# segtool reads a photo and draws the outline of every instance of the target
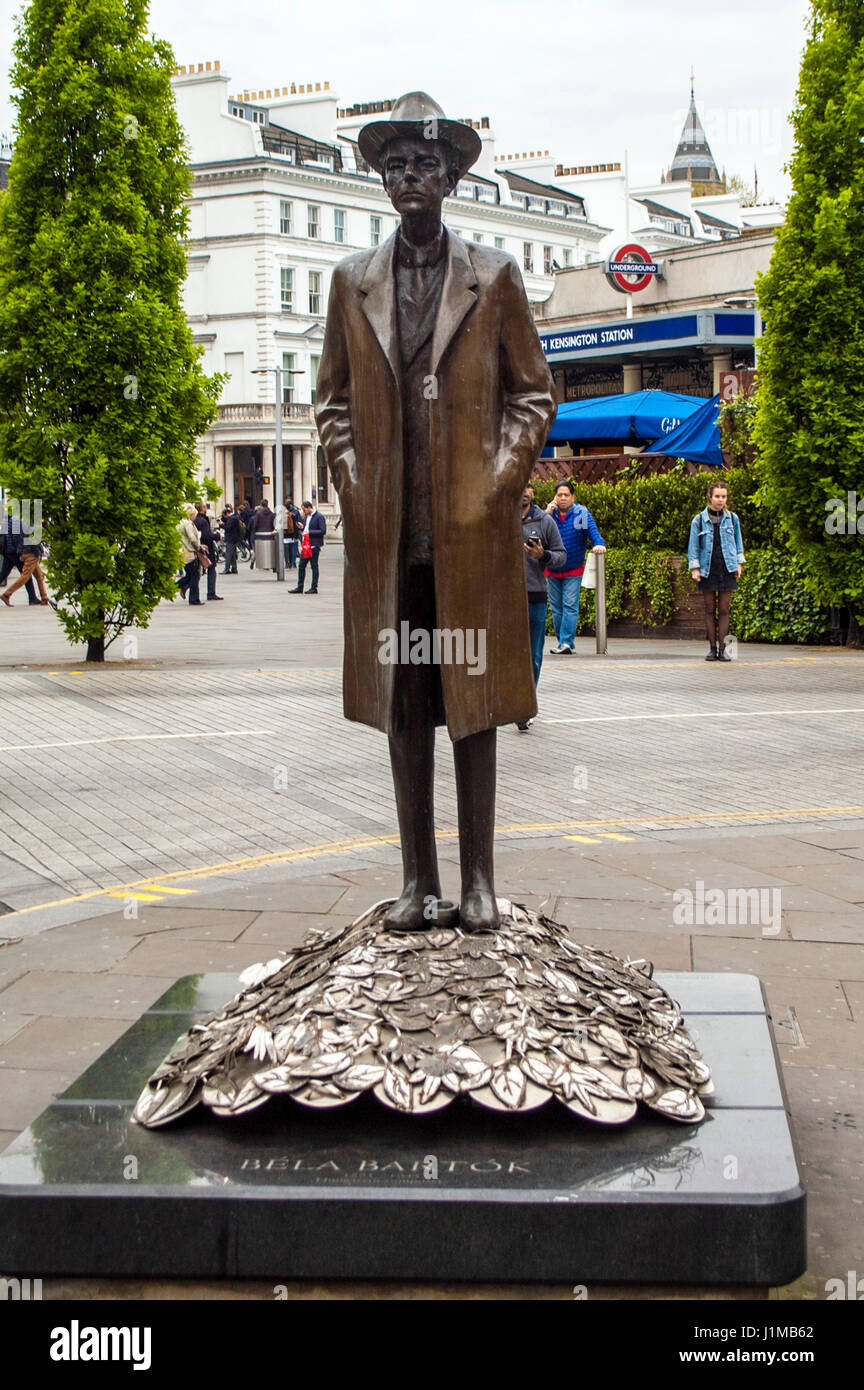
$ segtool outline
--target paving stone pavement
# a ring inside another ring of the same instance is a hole
[[[334,546],[320,603],[289,596],[267,576],[240,574],[226,603],[197,614],[165,603],[139,644],[138,661],[118,659],[95,671],[75,665],[38,608],[0,614],[0,735],[6,812],[0,833],[0,1055],[0,1149],[181,974],[234,970],[300,941],[309,926],[343,923],[399,887],[399,848],[383,737],[341,719],[339,553]],[[722,668],[704,664],[699,643],[614,643],[607,659],[581,639],[577,658],[547,659],[540,686],[540,717],[527,736],[505,729],[499,737],[498,889],[556,917],[582,940],[674,970],[753,971],[764,980],[810,1194],[810,1268],[794,1286],[781,1290],[597,1288],[591,1298],[822,1298],[826,1280],[864,1268],[861,1128],[864,1049],[864,655],[827,649],[742,647],[740,660]],[[290,1298],[563,1299],[569,1288],[320,1284],[291,1284]],[[47,1297],[271,1298],[267,1285],[49,1280]],[[440,734],[437,807],[444,892],[459,892],[455,797],[447,738]]]

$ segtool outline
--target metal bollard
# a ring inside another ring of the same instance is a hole
[[[605,578],[605,553],[594,552],[596,568],[595,587],[595,619],[596,641],[596,655],[607,655],[606,585]]]

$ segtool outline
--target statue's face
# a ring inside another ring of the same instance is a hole
[[[455,186],[457,178],[448,171],[447,150],[440,142],[419,137],[405,137],[394,140],[387,146],[382,164],[383,182],[393,206],[400,215],[438,212],[439,216],[443,199]]]

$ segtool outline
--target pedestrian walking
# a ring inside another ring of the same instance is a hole
[[[2,577],[4,581],[13,567],[19,568],[19,577],[0,594],[0,598],[7,607],[11,605],[11,597],[21,586],[27,586],[28,602],[56,608],[56,603],[49,598],[40,561],[42,550],[41,542],[36,539],[36,530],[33,524],[25,521],[18,513],[7,512]],[[32,582],[33,578],[37,581],[40,596],[39,601],[35,599]]]
[[[739,518],[728,507],[728,488],[724,483],[709,484],[706,507],[694,516],[691,522],[688,546],[688,567],[703,596],[709,650],[705,661],[728,661],[732,659],[728,651],[729,615],[731,595],[735,589],[745,560]]]
[[[566,551],[566,565],[561,569],[545,569],[546,578],[552,581],[547,588],[557,645],[551,649],[551,654],[573,654],[578,618],[581,586],[588,538],[596,553],[606,553],[606,546],[593,517],[586,507],[575,503],[573,488],[569,481],[563,480],[557,484],[554,501],[549,504],[547,511],[557,526]]]
[[[177,528],[179,533],[184,571],[183,577],[178,581],[178,588],[184,597],[188,593],[190,606],[201,606],[199,590],[200,562],[207,557],[203,542],[195,523],[197,512],[195,506],[190,506]]]
[[[225,559],[222,574],[237,574],[237,549],[241,539],[241,520],[236,508],[226,507],[222,515],[222,528],[225,547]]]
[[[250,568],[254,570],[254,544],[255,522],[255,510],[252,506],[251,500],[247,497],[244,501],[244,505],[240,511],[240,515],[241,521],[245,529],[245,534],[250,550]]]
[[[302,505],[303,517],[303,526],[296,587],[288,592],[295,594],[303,594],[307,563],[311,569],[312,584],[309,591],[309,595],[318,594],[319,568],[319,558],[326,531],[326,521],[322,513],[315,509],[311,501],[304,501]]]
[[[22,539],[21,519],[17,509],[8,512],[5,506],[0,505],[0,586],[5,585],[12,570],[16,568],[21,572],[24,567],[21,553]],[[38,606],[41,601],[36,596],[32,574],[24,581],[29,604]]]
[[[207,578],[207,601],[222,601],[222,597],[216,594],[217,562],[217,551],[216,540],[206,506],[203,502],[196,505],[197,514],[194,521],[195,526],[199,533],[210,563],[206,570]]]
[[[546,570],[558,571],[566,564],[567,554],[560,532],[552,517],[534,504],[532,487],[526,487],[522,496],[522,522],[529,618],[529,630],[534,674],[535,688],[539,681],[544,651],[547,609],[547,587]],[[528,730],[533,720],[528,720],[517,723],[517,728],[523,732]]]

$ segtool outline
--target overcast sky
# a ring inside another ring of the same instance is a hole
[[[557,161],[569,165],[616,161],[628,150],[633,183],[654,183],[671,161],[689,101],[689,72],[695,68],[697,100],[718,166],[752,181],[754,163],[758,169],[760,195],[787,196],[789,185],[782,169],[792,150],[788,116],[793,104],[809,6],[806,0],[730,0],[703,6],[688,0],[545,0],[439,0],[425,5],[411,0],[377,0],[370,6],[338,0],[301,4],[265,0],[238,6],[235,0],[150,0],[150,29],[172,45],[178,65],[219,59],[234,91],[329,80],[343,104],[394,98],[405,90],[427,89],[453,117],[490,117],[499,154],[548,148]],[[0,0],[0,50],[6,62],[19,5]],[[0,97],[0,130],[10,130],[14,114],[5,79]]]

